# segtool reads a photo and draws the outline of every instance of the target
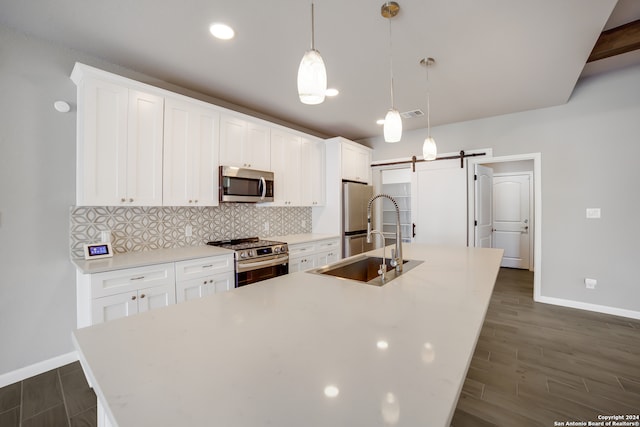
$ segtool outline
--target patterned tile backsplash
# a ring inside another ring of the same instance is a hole
[[[261,236],[264,237],[311,232],[312,213],[310,207],[265,207],[252,204],[226,203],[216,207],[72,207],[70,211],[70,250],[72,258],[83,258],[83,244],[99,242],[101,231],[110,231],[113,250],[117,253],[145,251],[162,248],[169,248],[201,245],[212,240]],[[186,229],[189,224],[192,228],[192,237],[186,237]]]

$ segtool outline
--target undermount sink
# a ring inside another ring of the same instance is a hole
[[[423,262],[414,260],[403,260],[403,272],[397,273],[394,267],[390,266],[390,259],[386,259],[385,263],[386,267],[385,280],[383,282],[378,271],[382,262],[382,258],[363,255],[349,258],[342,261],[313,270],[308,271],[311,273],[329,275],[360,282],[375,286],[382,286],[405,273]]]

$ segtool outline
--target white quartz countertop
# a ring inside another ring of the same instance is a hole
[[[73,338],[83,367],[106,413],[118,426],[201,426],[208,425],[241,427],[272,426],[414,426],[448,427],[481,329],[503,253],[495,249],[430,247],[416,244],[404,244],[405,259],[419,259],[425,262],[380,288],[339,278],[302,272],[291,274],[196,300],[75,331]]]
[[[337,239],[341,237],[339,235],[329,234],[307,233],[303,233],[301,234],[297,234],[277,236],[266,237],[263,239],[285,242],[290,245],[301,243],[305,243],[329,239]]]
[[[208,245],[177,248],[159,249],[150,251],[132,252],[121,254],[114,254],[112,258],[107,258],[91,260],[77,259],[71,259],[75,266],[82,272],[86,274],[90,274],[115,270],[172,262],[223,255],[233,254],[234,251]]]

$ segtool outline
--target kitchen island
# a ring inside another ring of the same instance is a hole
[[[499,269],[502,251],[494,249],[438,247],[404,244],[404,258],[425,261],[384,286],[377,287],[338,278],[302,272],[271,279],[223,293],[74,331],[74,340],[84,371],[98,398],[99,425],[138,426],[384,426],[449,426],[478,337]],[[381,255],[380,248],[371,254]]]

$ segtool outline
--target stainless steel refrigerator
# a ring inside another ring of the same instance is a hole
[[[371,250],[378,246],[373,243],[369,244],[366,242],[367,224],[367,206],[368,202],[373,196],[373,186],[350,182],[343,182],[342,224],[343,236],[343,256],[347,257]],[[372,225],[375,224],[372,219]]]

